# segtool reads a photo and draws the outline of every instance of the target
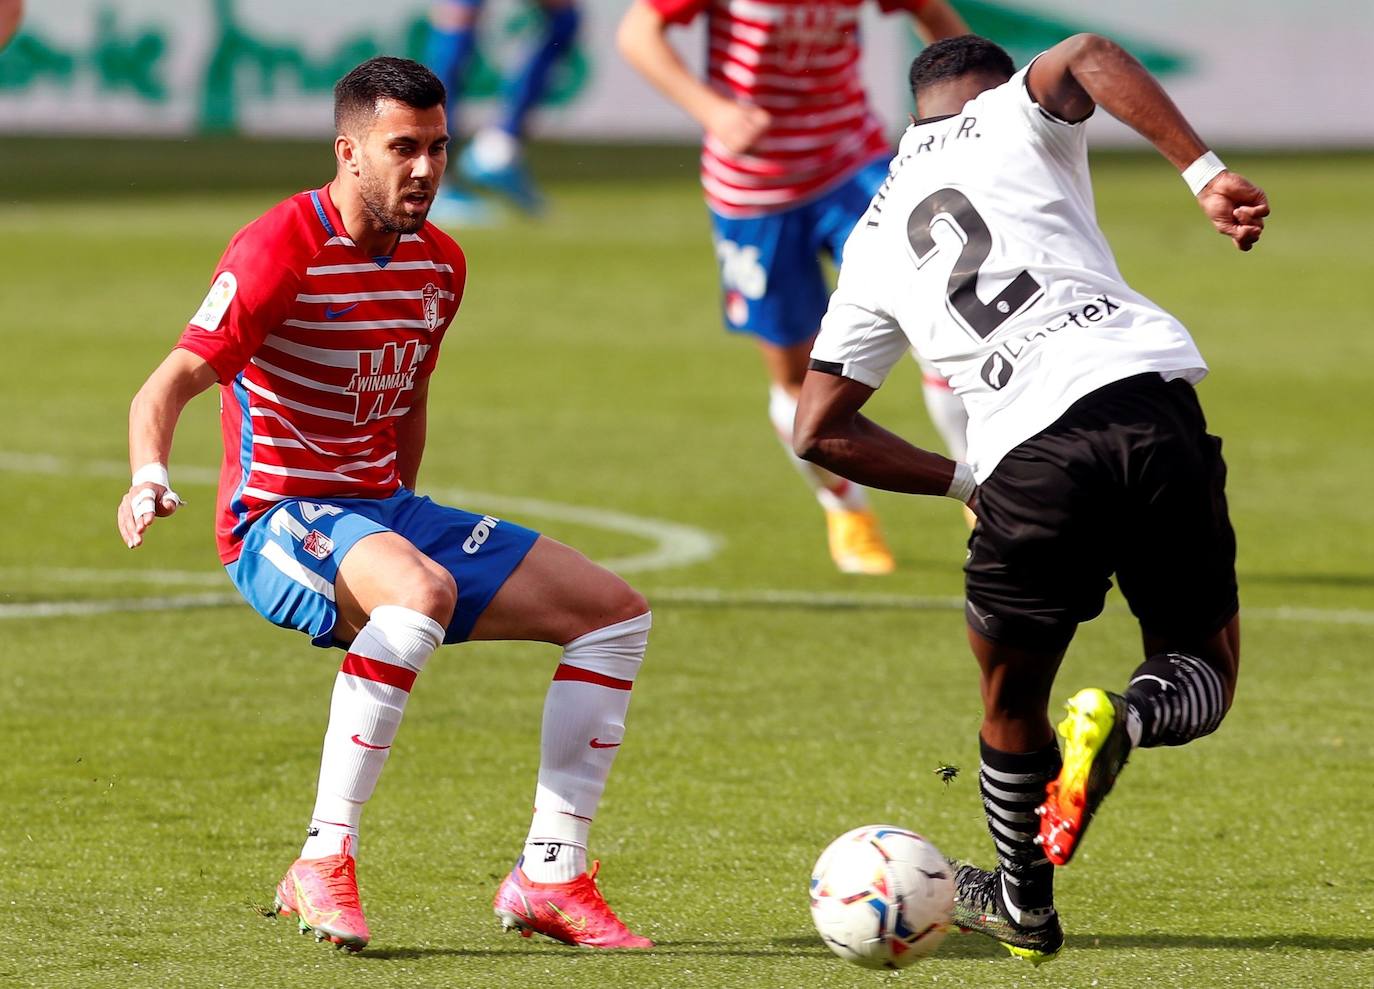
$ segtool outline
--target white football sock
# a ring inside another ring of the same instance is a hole
[[[501,128],[495,127],[484,127],[475,134],[470,145],[473,159],[484,169],[499,170],[508,168],[521,158],[521,145],[518,139]]]
[[[846,510],[857,511],[867,508],[868,502],[864,488],[796,456],[792,448],[793,430],[798,401],[782,386],[773,383],[770,387],[769,417],[790,461],[812,489],[823,508],[828,511]]]
[[[946,380],[923,369],[923,396],[927,410],[932,422],[944,443],[951,459],[962,462],[966,459],[968,416],[961,399],[955,395]]]
[[[429,617],[407,608],[389,605],[376,608],[349,648],[335,681],[328,727],[325,735],[317,795],[309,832],[300,858],[317,858],[340,853],[345,837],[352,838],[352,854],[357,855],[358,824],[363,806],[372,795],[398,729],[409,692],[418,673],[443,640],[444,628]]]
[[[586,634],[567,644],[548,691],[543,712],[540,764],[533,817],[525,846],[522,870],[534,882],[568,882],[586,871],[588,833],[624,732],[624,724],[634,681],[645,654],[652,615],[648,613]]]

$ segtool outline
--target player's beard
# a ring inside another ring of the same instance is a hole
[[[359,191],[363,204],[378,226],[383,232],[405,234],[414,233],[423,228],[428,212],[428,207],[421,213],[409,213],[404,209],[405,197],[409,190],[392,195],[385,182],[375,174],[365,173],[359,176]]]

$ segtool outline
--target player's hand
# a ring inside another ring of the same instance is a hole
[[[759,107],[722,98],[714,107],[706,125],[707,133],[733,154],[742,154],[750,150],[771,125],[771,117],[766,111]]]
[[[1249,251],[1259,239],[1264,229],[1264,218],[1269,215],[1270,209],[1265,192],[1235,172],[1225,171],[1217,175],[1197,196],[1198,203],[1219,232],[1231,238],[1241,251]]]
[[[170,516],[184,503],[174,491],[155,483],[146,482],[131,487],[122,499],[117,512],[117,523],[121,536],[128,547],[132,549],[141,545],[143,534],[156,518]]]

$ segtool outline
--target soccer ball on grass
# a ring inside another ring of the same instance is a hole
[[[819,857],[809,883],[812,916],[822,940],[839,956],[869,968],[902,968],[935,951],[950,927],[955,895],[952,868],[933,844],[910,830],[888,825],[870,825],[849,831],[833,841]]]

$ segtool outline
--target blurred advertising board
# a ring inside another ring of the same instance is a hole
[[[427,4],[420,0],[32,0],[20,33],[0,55],[0,133],[183,134],[226,132],[284,136],[326,135],[330,132],[330,90],[335,80],[361,59],[380,52],[424,58]],[[1374,4],[1361,0],[1300,4],[1285,0],[1159,0],[1146,4],[1104,4],[1090,0],[1007,1],[952,0],[976,30],[1009,47],[1019,64],[1063,37],[1089,29],[1121,41],[1159,75],[1203,135],[1220,146],[1292,147],[1374,146]],[[587,139],[691,139],[695,126],[629,69],[614,49],[615,26],[627,0],[584,0],[585,17],[578,47],[561,66],[539,129],[544,136]],[[524,0],[489,0],[469,88],[473,109],[465,127],[480,121],[539,29],[538,14]],[[877,110],[899,131],[909,107],[904,74],[919,45],[904,16],[881,16],[874,4],[864,18],[865,74]],[[700,64],[705,32],[698,23],[671,35],[689,64]],[[1129,142],[1135,138],[1105,118],[1092,125],[1106,142]]]

